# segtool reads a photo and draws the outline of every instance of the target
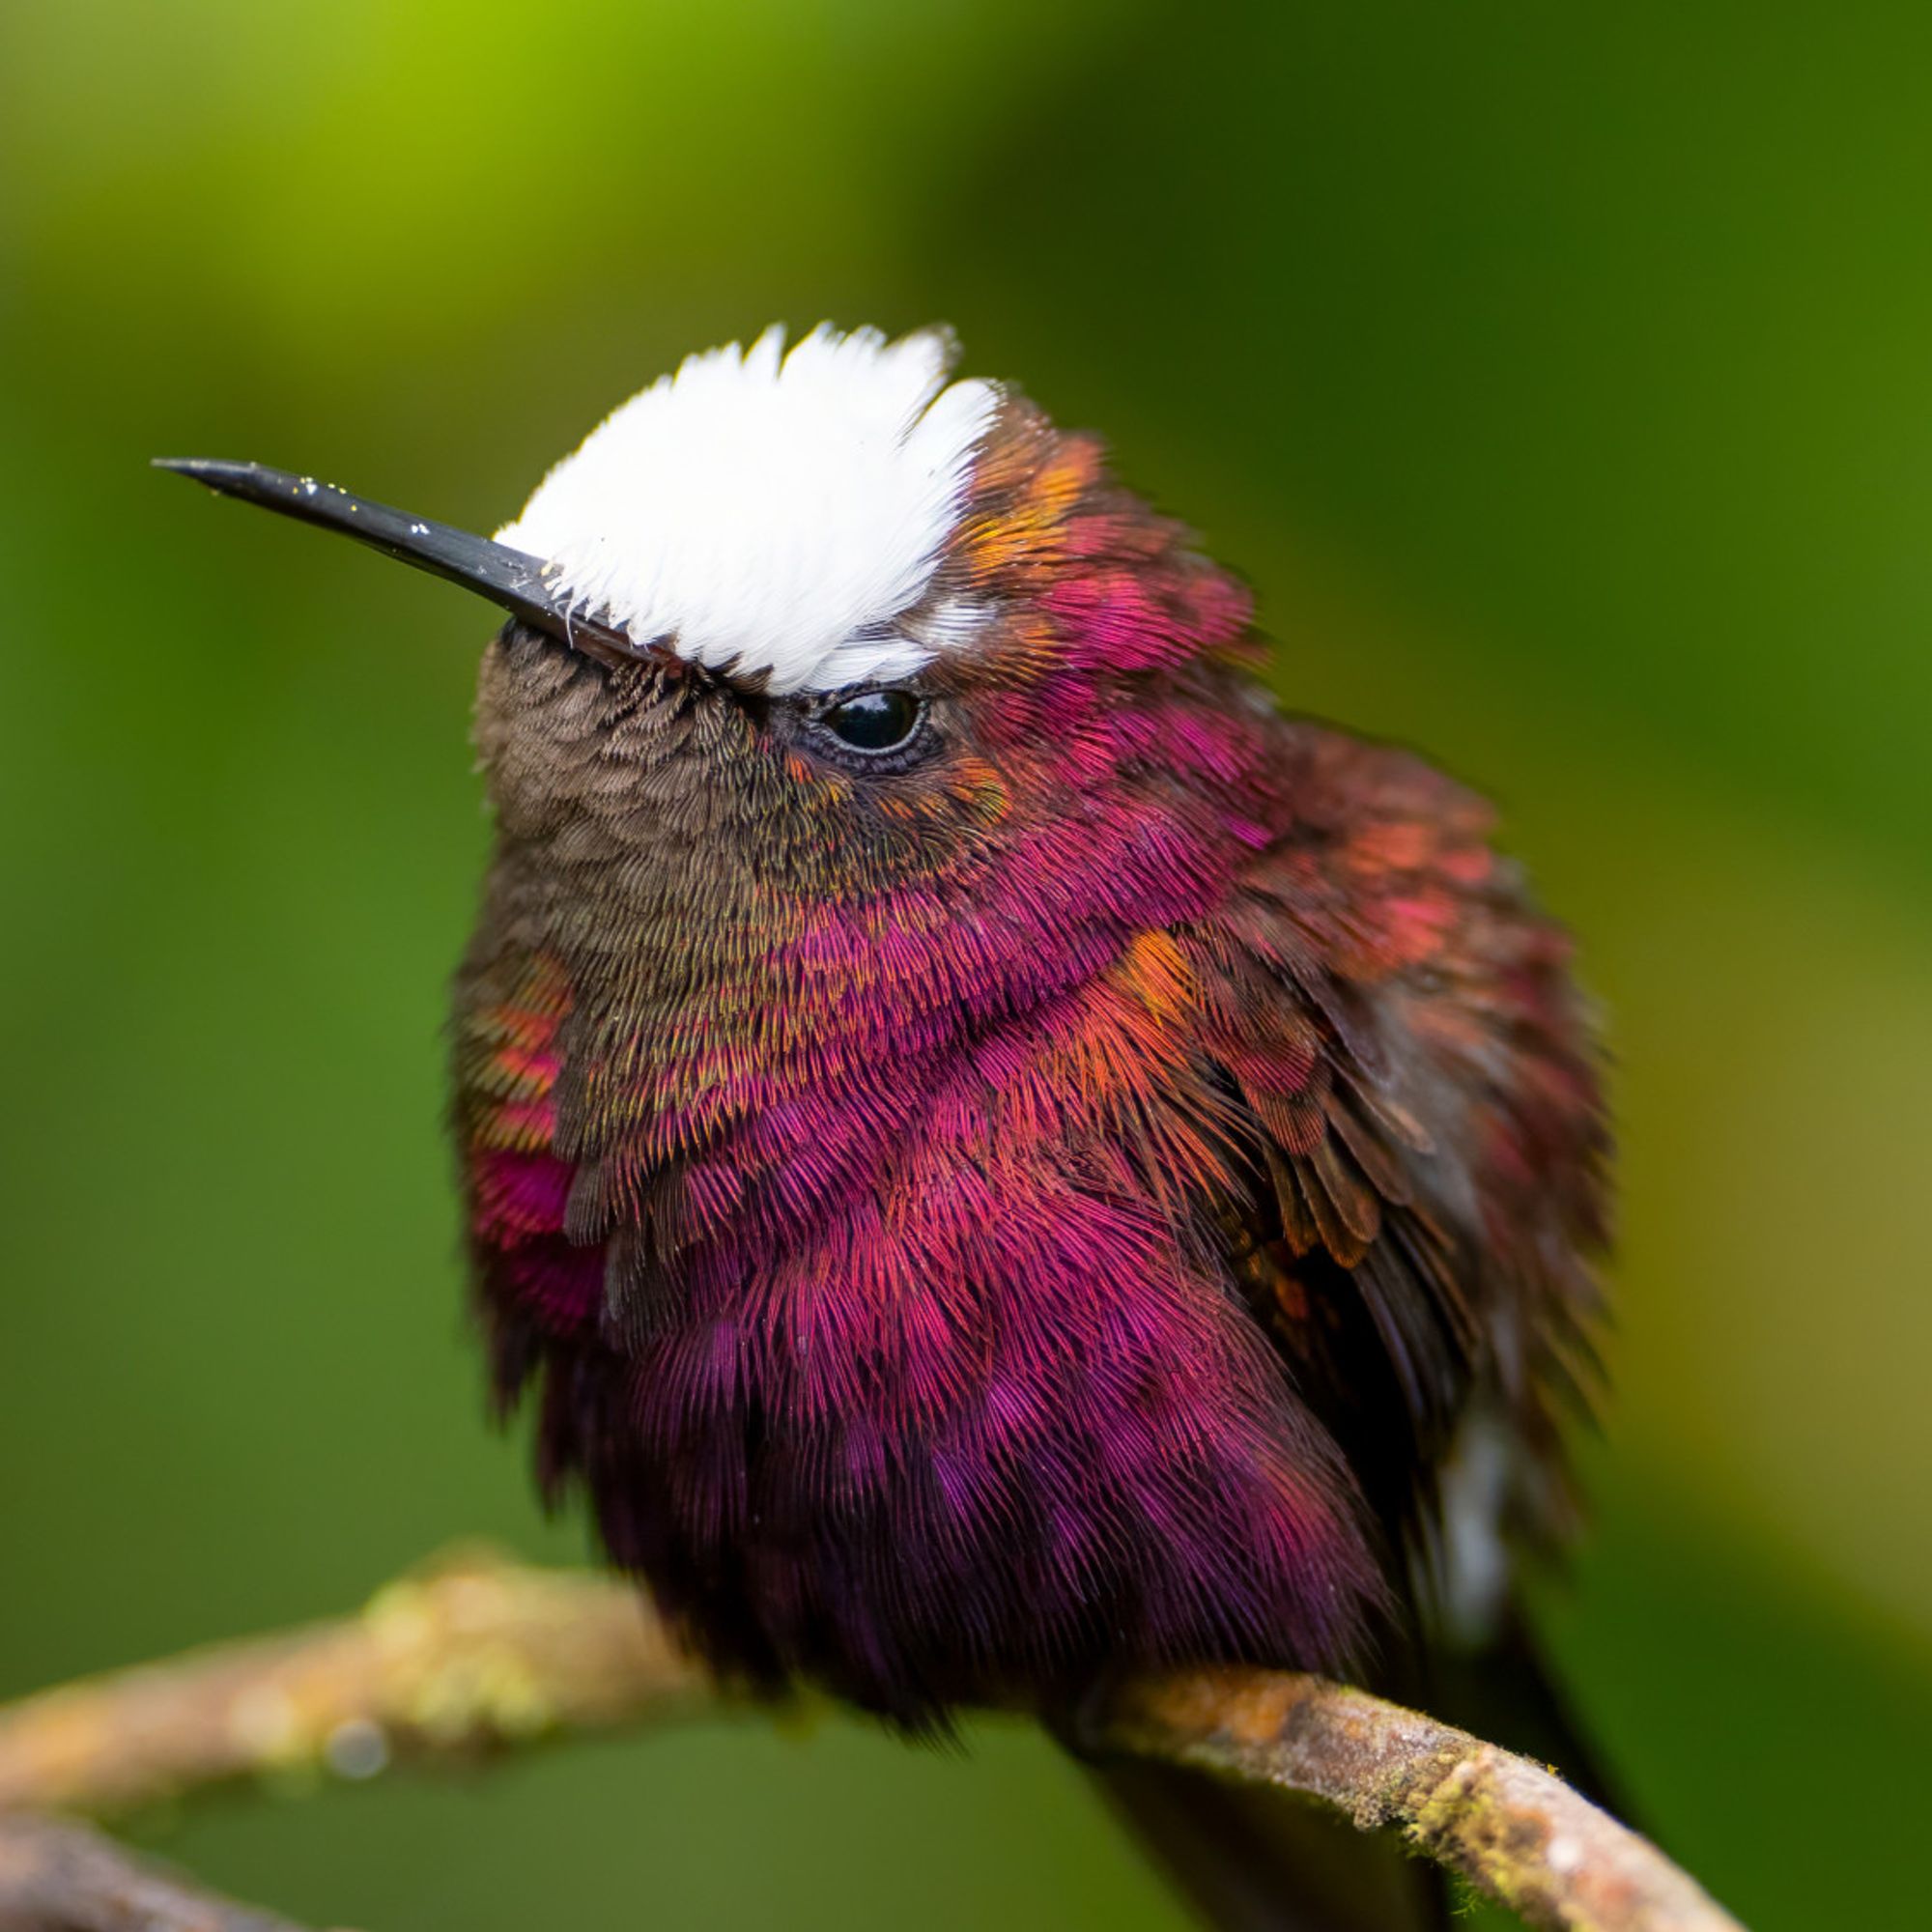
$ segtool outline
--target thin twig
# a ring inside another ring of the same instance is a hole
[[[371,1775],[397,1759],[434,1764],[553,1735],[659,1722],[718,1707],[724,1692],[674,1646],[634,1589],[605,1577],[534,1570],[473,1551],[386,1587],[355,1618],[237,1644],[42,1693],[0,1713],[0,1810],[61,1808],[102,1815],[234,1779]],[[1742,1932],[1737,1923],[1656,1850],[1536,1765],[1427,1718],[1318,1677],[1236,1670],[1187,1673],[1127,1685],[1082,1729],[1097,1745],[1306,1794],[1337,1807],[1364,1830],[1391,1830],[1539,1926],[1591,1932]]]
[[[180,1878],[163,1867],[137,1859],[90,1829],[69,1822],[16,1814],[0,1817],[0,1932],[302,1932],[292,1920],[217,1896]]]

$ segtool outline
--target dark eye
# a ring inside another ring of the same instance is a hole
[[[896,688],[863,692],[830,706],[818,714],[817,722],[844,746],[868,755],[889,753],[904,747],[919,729],[923,714],[923,702],[911,693]]]

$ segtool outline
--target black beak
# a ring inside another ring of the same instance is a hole
[[[345,535],[417,568],[481,594],[524,622],[607,664],[625,664],[653,659],[658,653],[606,623],[572,612],[547,582],[545,561],[456,528],[418,518],[306,477],[250,463],[197,459],[154,459],[155,466],[189,477],[217,492]]]

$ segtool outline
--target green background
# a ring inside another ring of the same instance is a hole
[[[1756,1928],[1919,1926],[1932,1679],[1932,1403],[1927,1403],[1932,986],[1932,14],[1899,5],[1357,6],[608,4],[15,0],[0,18],[0,893],[5,1085],[0,1138],[0,1690],[340,1607],[459,1533],[571,1557],[582,1530],[538,1521],[516,1440],[487,1431],[463,1319],[440,1116],[442,986],[464,936],[486,836],[464,733],[484,613],[445,588],[147,472],[153,452],[259,456],[487,530],[603,412],[688,351],[783,320],[954,324],[974,371],[1016,377],[1062,420],[1105,428],[1124,469],[1253,577],[1291,701],[1425,747],[1495,791],[1548,899],[1577,926],[1615,1036],[1626,1189],[1614,1408],[1589,1456],[1600,1526],[1548,1620],[1583,1702],[1667,1843]],[[917,1753],[834,1720],[798,1735],[724,1725],[554,1751],[475,1779],[224,1804],[142,1830],[208,1877],[318,1922],[403,1926],[1166,1927],[1179,1920],[1062,1763],[1022,1730],[987,1730],[967,1756]]]

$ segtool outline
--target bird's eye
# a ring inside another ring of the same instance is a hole
[[[921,700],[908,691],[888,688],[860,693],[827,707],[817,715],[817,723],[844,746],[865,754],[881,754],[901,750],[910,742],[922,723],[924,708]]]

